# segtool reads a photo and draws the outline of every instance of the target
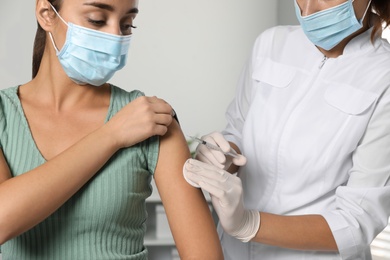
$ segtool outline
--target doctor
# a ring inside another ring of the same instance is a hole
[[[265,260],[290,259],[371,259],[370,243],[387,225],[390,209],[390,44],[381,38],[382,24],[388,25],[390,21],[390,1],[374,0],[294,0],[297,16],[301,26],[279,26],[265,31],[256,40],[251,57],[241,77],[237,92],[226,113],[228,123],[222,133],[215,132],[202,137],[207,141],[220,146],[226,153],[231,147],[245,155],[232,160],[220,152],[209,150],[204,144],[197,147],[197,160],[188,160],[184,167],[184,175],[189,183],[209,192],[220,221],[219,230],[225,259],[260,259]],[[236,171],[239,165],[238,176],[227,173]]]

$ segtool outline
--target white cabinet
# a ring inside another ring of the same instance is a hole
[[[152,181],[153,191],[152,195],[146,200],[146,205],[148,213],[148,218],[146,222],[147,226],[147,229],[144,241],[145,246],[148,248],[150,260],[180,260],[175,245],[168,223],[163,206],[156,187],[154,181]],[[210,201],[208,194],[205,194],[206,199]],[[211,211],[211,205],[210,208]]]

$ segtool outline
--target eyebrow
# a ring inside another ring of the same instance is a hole
[[[84,5],[93,6],[98,8],[103,9],[110,11],[114,11],[114,7],[111,5],[106,4],[97,2],[92,2],[88,3],[84,3]],[[128,14],[132,13],[136,13],[136,15],[139,11],[138,8],[133,8],[131,9],[127,12]]]

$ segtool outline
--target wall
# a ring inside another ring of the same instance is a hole
[[[294,3],[295,0],[278,0],[277,15],[278,13],[278,24],[281,25],[294,25],[298,24],[298,21],[295,14]]]
[[[266,28],[277,24],[277,1],[259,0],[246,0],[245,4],[234,0],[203,0],[193,1],[171,0],[165,1],[139,0],[140,13],[134,23],[139,27],[135,30],[130,50],[128,65],[110,81],[128,90],[139,89],[150,95],[156,95],[167,100],[177,111],[184,133],[188,135],[201,135],[214,130],[221,130],[225,125],[224,112],[233,95],[239,74],[257,35]],[[34,10],[35,0],[23,1],[23,5],[18,1],[5,0],[0,11],[2,23],[0,31],[0,78],[2,82],[1,89],[28,81],[31,76],[31,55],[36,26]]]

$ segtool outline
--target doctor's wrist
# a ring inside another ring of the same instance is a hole
[[[246,210],[244,215],[243,222],[240,229],[235,232],[231,232],[230,235],[240,240],[245,243],[250,241],[251,239],[255,237],[260,227],[260,223],[261,221],[259,212],[255,210]]]

